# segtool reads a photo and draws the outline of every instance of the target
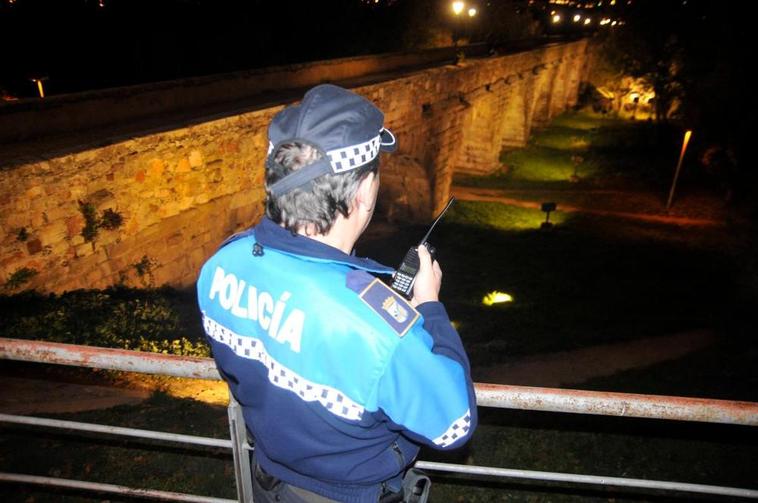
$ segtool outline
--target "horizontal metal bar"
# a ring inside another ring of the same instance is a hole
[[[752,425],[758,425],[758,403],[707,399],[501,385],[476,383],[477,405],[493,407],[557,412],[580,413]],[[212,359],[195,358],[54,343],[0,338],[0,358],[170,375],[184,377],[220,379]],[[501,477],[688,492],[751,498],[758,498],[757,490],[697,484],[547,472],[437,463],[419,461],[416,465],[424,469]],[[211,447],[231,448],[231,440],[226,440],[57,420],[0,414],[0,421],[41,426],[64,428],[135,437],[158,439]],[[132,495],[148,494],[152,491],[61,479],[5,474],[32,483],[31,479],[84,489],[101,490],[96,488],[113,487]],[[202,498],[197,499],[173,499],[173,501],[232,501]],[[179,498],[195,496],[179,494]]]
[[[415,467],[428,470],[510,478],[562,482],[593,485],[663,490],[758,499],[758,490],[708,485],[663,481],[627,478],[575,474],[524,470],[442,463],[417,461]]]
[[[108,348],[19,339],[0,338],[0,358],[41,363],[59,364],[83,367],[165,375],[180,377],[222,380],[212,359]]]
[[[728,487],[651,480],[609,477],[562,473],[450,464],[433,462],[418,461],[415,467],[431,470],[500,477],[575,483],[583,484],[668,490],[753,498],[758,498],[758,491],[754,490]],[[216,439],[109,426],[86,423],[0,414],[0,422],[86,431],[92,431],[102,433],[163,440],[182,443],[232,449],[232,440]]]
[[[0,413],[0,422],[56,428],[83,431],[88,431],[112,435],[132,437],[167,441],[184,444],[231,449],[232,445],[231,440],[225,439],[220,439],[146,430],[80,422],[14,415]]]
[[[643,418],[722,423],[758,426],[758,403],[737,401],[563,389],[476,383],[477,405],[488,407]],[[221,379],[212,359],[190,357],[37,341],[0,338],[0,358],[37,362],[160,374],[183,377],[214,379]]]
[[[165,501],[204,503],[237,503],[237,500],[227,499],[148,489],[140,489],[117,485],[48,477],[0,472],[0,482],[12,482],[35,485],[82,490],[113,494],[126,495],[132,497]]]
[[[623,393],[488,384],[476,383],[477,404],[481,406],[528,410],[630,417],[758,426],[758,403],[750,402],[697,398]]]

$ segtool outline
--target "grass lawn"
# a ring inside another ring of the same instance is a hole
[[[551,124],[533,136],[525,148],[504,152],[501,156],[501,168],[488,176],[456,176],[455,182],[460,185],[514,189],[542,189],[573,190],[599,187],[610,188],[615,187],[648,189],[665,187],[671,180],[679,151],[679,133],[672,129],[662,129],[651,123],[620,120],[582,111],[566,113],[554,119]],[[702,179],[703,173],[688,158],[682,176],[688,179]]]
[[[437,248],[444,275],[442,298],[468,349],[474,370],[527,356],[637,338],[707,329],[718,335],[716,345],[676,360],[591,380],[580,387],[588,389],[697,396],[758,401],[758,349],[754,337],[758,267],[753,243],[746,239],[743,226],[681,227],[577,213],[551,215],[552,231],[538,229],[545,216],[539,211],[495,203],[458,202],[429,239]],[[481,410],[481,427],[468,447],[447,456],[425,451],[421,458],[504,467],[756,487],[754,464],[758,450],[757,428],[486,409]],[[455,183],[529,191],[605,188],[659,191],[676,156],[660,146],[660,137],[647,123],[630,123],[574,113],[562,116],[533,139],[528,148],[503,156],[509,170],[479,179],[459,177]],[[83,479],[235,498],[230,456],[216,451],[160,450],[155,446],[48,433],[2,425],[0,470]],[[53,326],[58,341],[85,332],[84,344],[105,340],[133,344],[153,322],[174,327],[159,337],[168,341],[188,339],[178,352],[198,350],[198,323],[192,291],[120,292],[78,294],[62,299],[24,295],[2,299],[1,336],[41,333]],[[140,405],[83,413],[54,415],[61,418],[218,437],[228,436],[225,409],[159,393]],[[670,501],[669,495],[595,490],[526,482],[471,481],[463,477],[434,474],[433,501],[476,502],[517,501]],[[417,242],[426,230],[423,226],[392,227],[378,222],[358,245],[358,252],[391,265],[399,263],[407,247]],[[4,502],[100,501],[104,498],[53,494],[0,484]],[[494,289],[512,294],[514,302],[485,307],[481,299]],[[571,182],[574,155],[582,155],[578,182]],[[675,501],[692,501],[686,494]]]

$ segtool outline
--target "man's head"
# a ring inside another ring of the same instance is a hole
[[[389,131],[383,128],[383,114],[371,102],[356,94],[333,85],[320,85],[308,91],[300,104],[288,107],[275,116],[269,127],[269,152],[266,162],[266,212],[268,217],[293,232],[309,229],[318,234],[327,234],[339,214],[346,218],[351,211],[360,187],[371,173],[377,174],[380,151],[393,151],[396,145],[395,140]]]

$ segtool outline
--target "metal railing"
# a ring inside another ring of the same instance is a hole
[[[758,403],[707,399],[486,384],[475,384],[478,406],[528,410],[732,424],[758,426]],[[14,360],[166,375],[170,376],[221,380],[213,361],[208,359],[54,343],[0,338],[0,358]],[[231,449],[233,453],[238,501],[252,501],[250,459],[246,451],[251,448],[246,439],[246,431],[240,408],[231,398],[229,408],[230,439],[218,439],[102,425],[5,414],[0,414],[0,422],[158,440],[197,446]],[[481,476],[569,483],[573,484],[659,490],[758,499],[758,490],[679,482],[536,471],[421,461],[417,461],[416,466],[430,471],[451,472]],[[0,481],[93,491],[170,501],[204,501],[229,503],[234,500],[89,482],[0,472]]]

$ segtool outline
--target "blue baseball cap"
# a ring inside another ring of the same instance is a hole
[[[298,141],[309,145],[321,152],[323,158],[287,175],[274,183],[269,188],[272,196],[278,197],[306,184],[318,177],[328,173],[339,174],[356,169],[374,160],[381,151],[393,152],[398,144],[393,134],[383,126],[384,115],[375,105],[365,98],[343,88],[330,84],[323,84],[310,89],[299,104],[289,106],[277,114],[270,123],[268,130],[269,145],[267,159],[267,168],[274,162],[273,155],[283,143]]]

